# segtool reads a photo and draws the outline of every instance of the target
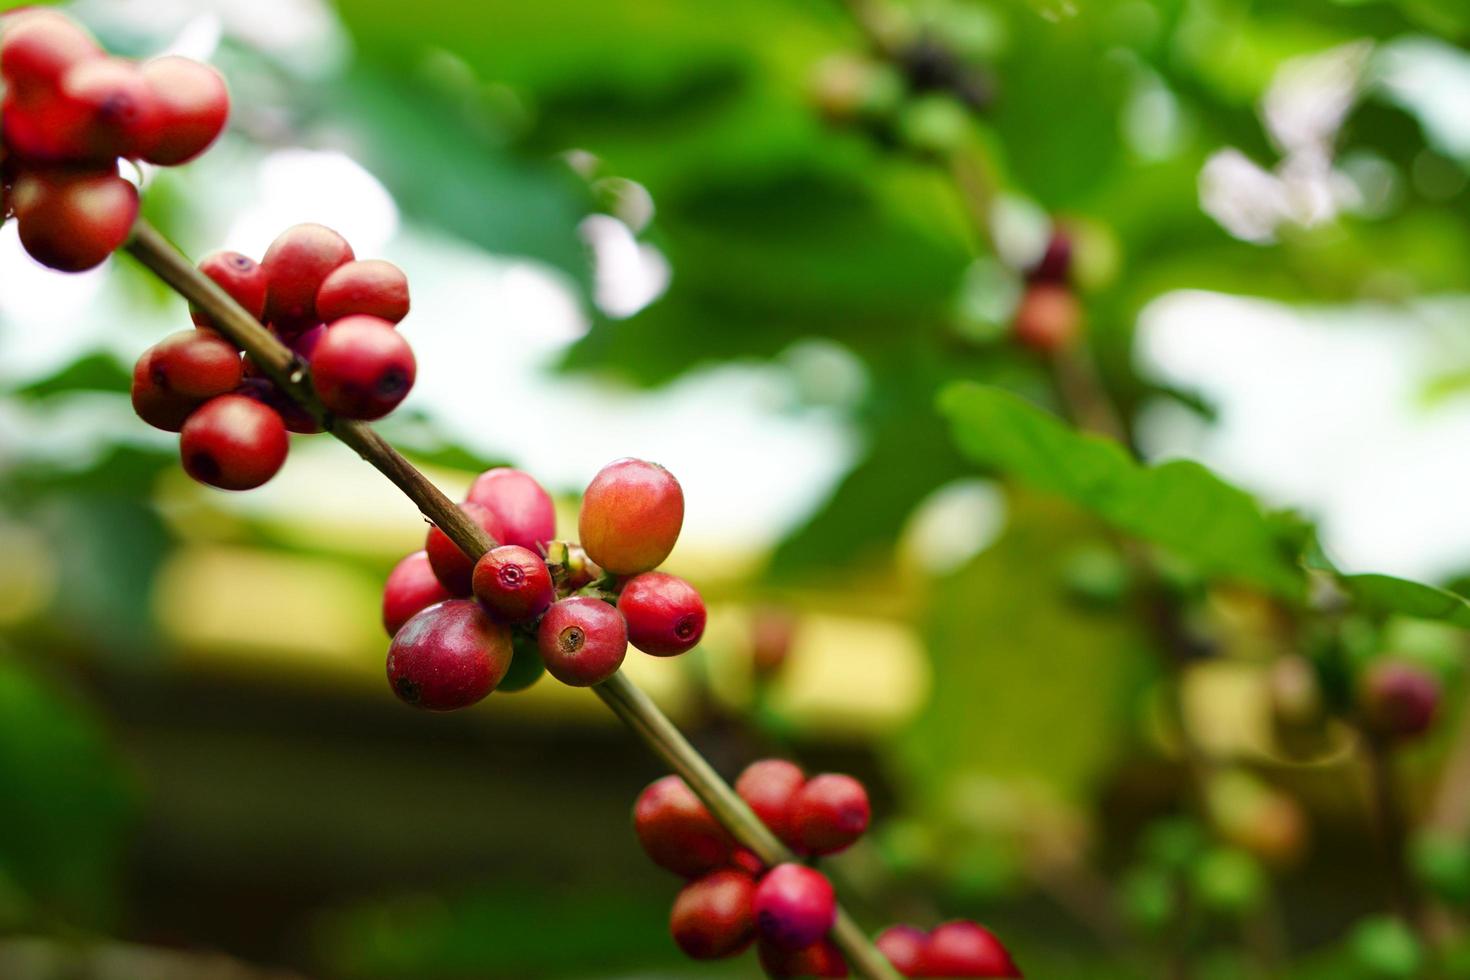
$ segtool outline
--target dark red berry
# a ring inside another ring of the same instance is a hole
[[[668,775],[654,782],[644,789],[638,798],[633,811],[634,830],[644,851],[654,863],[674,873],[687,877],[699,876],[723,867],[730,861],[735,844],[731,837],[682,779],[676,775]]]
[[[84,59],[71,66],[61,77],[57,102],[50,109],[50,123],[69,149],[68,158],[73,161],[110,161],[119,156],[136,158],[159,132],[160,110],[153,90],[136,64],[120,58],[103,57]]]
[[[609,572],[619,575],[631,575],[653,569],[664,561],[672,549],[682,526],[684,503],[680,484],[667,470],[656,464],[634,459],[621,459],[603,468],[589,485],[584,495],[579,520],[580,542],[592,560]]]
[[[535,619],[549,607],[556,597],[550,573],[543,559],[527,549],[516,545],[501,545],[484,554],[475,565],[472,575],[472,589],[476,598],[497,618],[505,622],[515,623]]]
[[[168,166],[180,165],[196,157],[211,145],[223,130],[229,114],[229,93],[223,77],[212,67],[191,59],[175,56],[166,56],[145,61],[139,69],[153,95],[156,105],[156,122],[152,138],[142,146],[142,158],[151,163]]]
[[[272,381],[264,377],[246,377],[235,390],[236,394],[251,398],[276,410],[289,432],[304,434],[320,433],[323,429],[316,419],[299,403],[284,392]],[[243,361],[249,374],[250,361],[246,357]]]
[[[826,876],[814,869],[800,864],[788,863],[775,866],[762,878],[757,887],[754,902],[757,929],[764,943],[784,949],[799,950],[819,941],[831,928],[835,920],[836,908],[834,891]]]
[[[618,608],[626,620],[630,643],[645,653],[657,656],[675,656],[693,648],[703,636],[706,619],[705,606],[697,590],[685,580],[662,572],[645,572],[634,577],[625,584],[618,601]]]
[[[474,600],[450,599],[422,610],[407,621],[394,637],[387,656],[387,677],[396,695],[406,703],[426,710],[445,711],[462,708],[478,702],[494,690],[513,660],[510,628],[495,622]]]
[[[925,949],[922,975],[928,977],[981,978],[1018,978],[1022,976],[1006,949],[993,934],[977,923],[962,920],[943,924],[930,933]]]
[[[204,328],[174,332],[145,353],[151,378],[158,387],[186,396],[201,399],[230,392],[240,384],[242,376],[241,358],[234,346],[213,331]]]
[[[924,976],[924,959],[928,941],[928,933],[912,926],[896,925],[884,930],[875,941],[876,947],[902,975],[910,978]]]
[[[529,688],[545,674],[545,668],[534,631],[526,632],[518,630],[513,633],[513,644],[514,656],[508,671],[497,687],[497,692],[510,693],[518,692]]]
[[[1066,283],[1070,277],[1073,247],[1071,236],[1064,229],[1058,228],[1053,230],[1043,254],[1027,273],[1027,279],[1032,282]]]
[[[843,978],[849,976],[847,965],[840,952],[832,941],[824,938],[802,949],[792,950],[783,949],[765,941],[760,942],[758,946],[760,964],[770,978]]]
[[[790,846],[796,841],[791,820],[792,806],[797,795],[807,780],[801,768],[792,762],[780,759],[757,760],[746,767],[734,784],[736,792],[775,835]]]
[[[1027,288],[1015,312],[1012,329],[1017,342],[1035,351],[1046,354],[1056,353],[1072,344],[1080,332],[1082,319],[1082,307],[1075,294],[1066,286],[1053,283],[1036,283]]]
[[[1371,665],[1361,682],[1359,698],[1367,725],[1378,734],[1392,738],[1409,738],[1423,734],[1431,727],[1437,712],[1441,695],[1441,687],[1434,675],[1417,665],[1399,660],[1384,660]]]
[[[737,955],[749,945],[754,935],[752,903],[756,884],[748,874],[726,869],[712,872],[687,884],[680,892],[673,905],[670,921],[670,931],[676,943],[688,957],[698,960],[718,959]]]
[[[131,401],[136,414],[149,425],[166,431],[179,432],[190,414],[202,403],[201,399],[183,395],[160,386],[155,380],[150,369],[153,352],[150,348],[135,363],[131,385]]]
[[[385,629],[390,637],[394,636],[407,621],[423,609],[453,597],[442,586],[430,566],[426,552],[421,550],[410,554],[399,561],[391,571],[384,585],[382,604],[382,617]]]
[[[306,223],[291,227],[276,238],[261,260],[269,283],[265,318],[285,336],[292,336],[321,322],[315,307],[316,297],[323,282],[332,271],[354,259],[352,248],[341,235],[319,224]]]
[[[64,71],[81,61],[102,56],[102,50],[90,36],[67,17],[55,11],[36,9],[7,16],[0,32],[0,71],[8,85],[24,96],[40,90],[56,88]]]
[[[532,476],[514,468],[500,467],[489,470],[477,477],[468,491],[467,499],[488,507],[496,514],[504,535],[504,543],[517,545],[541,553],[555,536],[555,506],[550,496]]]
[[[387,321],[365,316],[353,316],[336,322],[320,337],[310,357],[313,386],[326,408],[340,416],[356,419],[377,419],[389,413],[406,397],[415,380],[416,362],[407,341]]]
[[[322,322],[329,323],[356,314],[365,314],[396,324],[408,314],[410,304],[407,278],[398,267],[387,261],[374,259],[348,262],[332,271],[322,283],[316,298],[316,312]]]
[[[183,467],[190,476],[202,483],[228,490],[244,490],[259,486],[271,479],[284,463],[288,448],[288,436],[281,418],[274,410],[252,399],[228,393],[211,399],[193,412],[182,427],[180,445]]]
[[[456,596],[469,596],[472,591],[472,576],[476,561],[467,555],[438,527],[434,526],[427,532],[425,549],[434,572],[446,589]],[[465,515],[481,526],[492,541],[499,541],[500,528],[492,512],[481,505],[467,502],[459,506]]]
[[[627,628],[622,616],[614,607],[599,599],[590,597],[571,597],[554,603],[542,618],[538,632],[538,642],[547,671],[561,682],[573,686],[591,686],[605,680],[617,671],[625,657],[627,646]]]
[[[253,318],[260,320],[264,314],[268,282],[263,267],[252,259],[238,252],[218,251],[207,256],[199,262],[198,269],[218,285]],[[213,324],[208,314],[191,304],[191,317],[196,326],[209,327]]]
[[[19,224],[19,236],[28,253],[44,265],[64,272],[78,272],[97,266],[127,240],[138,211],[137,188],[111,171],[79,171],[73,172],[25,173],[16,183],[11,199]]]
[[[843,850],[857,840],[867,829],[870,819],[870,807],[866,790],[858,780],[842,774],[821,774],[807,781],[793,801],[790,814],[792,832],[800,849],[808,853],[823,855]]]

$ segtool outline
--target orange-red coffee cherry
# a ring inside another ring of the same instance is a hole
[[[664,561],[672,549],[682,526],[684,502],[680,484],[667,470],[657,464],[635,459],[622,459],[605,466],[587,487],[582,504],[579,523],[580,542],[592,560],[609,572],[619,575],[632,575],[653,569]]]
[[[372,420],[388,414],[406,397],[415,380],[416,362],[407,341],[386,321],[373,317],[358,315],[337,321],[321,334],[310,355],[313,385],[325,408],[345,418]]]
[[[240,355],[233,345],[210,329],[176,331],[145,352],[148,372],[158,387],[189,397],[202,399],[230,392],[240,384],[242,377],[242,365]]]
[[[754,938],[752,903],[756,884],[748,874],[724,868],[688,883],[681,891],[673,904],[670,920],[670,931],[678,947],[691,959],[702,960],[726,958],[742,952]]]
[[[12,197],[22,243],[30,255],[44,265],[60,271],[77,272],[96,267],[127,240],[138,211],[137,188],[111,171],[44,172],[27,172],[17,180]]]
[[[807,781],[792,801],[790,812],[791,831],[800,850],[817,855],[831,854],[845,849],[862,836],[870,822],[870,805],[866,790],[858,780],[843,774],[821,774]]]
[[[1380,735],[1392,738],[1404,739],[1422,735],[1433,725],[1441,697],[1441,687],[1434,675],[1417,665],[1399,660],[1383,660],[1371,665],[1360,683],[1359,700],[1368,728]]]
[[[528,549],[515,545],[501,545],[484,554],[475,565],[472,575],[472,589],[475,596],[488,611],[499,620],[510,623],[529,621],[541,615],[553,602],[555,594],[552,578],[544,560]]]
[[[472,484],[467,495],[467,500],[487,506],[496,516],[502,529],[502,543],[516,545],[541,553],[555,536],[555,506],[550,496],[537,480],[525,472],[507,467],[497,467],[482,473]]]
[[[673,656],[684,653],[698,644],[704,632],[706,620],[705,606],[697,590],[685,580],[662,572],[645,572],[634,577],[626,583],[618,599],[618,608],[626,621],[630,643],[643,652],[657,656]]]
[[[784,863],[773,868],[758,882],[753,903],[757,930],[764,943],[783,949],[796,950],[803,949],[818,941],[832,928],[836,913],[835,893],[827,877],[813,868],[794,863]]]
[[[1022,974],[1003,945],[990,931],[974,922],[962,920],[947,923],[935,928],[929,935],[925,948],[921,976],[963,978],[1020,978]]]
[[[204,152],[222,132],[228,117],[230,105],[228,90],[223,77],[212,67],[191,59],[175,56],[164,56],[144,62],[138,71],[151,92],[155,105],[155,121],[151,137],[140,146],[142,158],[153,164],[171,166],[188,162]]]
[[[513,654],[510,628],[496,622],[473,600],[451,599],[429,607],[412,616],[394,636],[387,658],[387,675],[394,693],[406,703],[426,710],[449,711],[473,705],[493,691],[510,666]]]
[[[767,759],[754,762],[747,766],[734,783],[736,792],[771,831],[789,846],[794,846],[796,841],[791,818],[793,801],[806,782],[804,771],[794,763],[780,759]]]
[[[912,978],[924,976],[924,960],[928,942],[928,934],[922,930],[908,925],[895,925],[884,930],[875,940],[875,946],[903,976]]]
[[[306,223],[290,227],[274,240],[262,259],[269,286],[265,314],[268,321],[285,337],[293,336],[321,322],[316,310],[316,298],[322,284],[331,272],[355,258],[351,247],[340,234],[319,224]]]
[[[212,399],[193,412],[182,426],[180,441],[182,463],[186,472],[197,481],[226,490],[246,490],[262,485],[278,472],[285,460],[288,449],[288,436],[280,416],[272,409],[252,399],[229,393]]]
[[[699,876],[726,866],[731,859],[736,844],[680,776],[670,775],[657,780],[644,789],[637,799],[633,813],[634,830],[644,851],[654,863],[676,874],[687,877]]]
[[[806,947],[796,950],[783,949],[765,941],[758,943],[759,962],[769,978],[844,978],[849,976],[847,965],[840,952],[832,941],[824,938]]]
[[[439,527],[433,526],[427,532],[425,549],[432,568],[436,576],[446,589],[456,596],[469,596],[472,591],[472,579],[475,561],[467,555]],[[492,512],[481,505],[470,502],[459,505],[465,515],[478,524],[493,541],[498,541],[500,536],[499,524]]]
[[[397,563],[390,573],[384,585],[382,603],[382,620],[389,637],[394,636],[410,618],[429,606],[453,598],[434,575],[425,551],[420,550],[407,555]]]
[[[627,633],[625,621],[614,607],[599,599],[590,597],[572,597],[555,602],[542,618],[538,632],[538,643],[547,671],[558,680],[571,686],[592,686],[612,676],[621,665],[627,650]]]
[[[157,384],[150,371],[151,351],[147,351],[135,363],[131,384],[131,402],[136,414],[148,425],[170,432],[179,432],[190,414],[201,404],[201,400],[171,391]]]
[[[1082,304],[1068,286],[1047,282],[1040,282],[1029,286],[1025,291],[1014,315],[1012,328],[1015,339],[1024,346],[1043,354],[1055,353],[1073,344],[1082,329]]]
[[[410,305],[407,276],[397,267],[388,261],[373,259],[351,261],[334,269],[321,284],[316,299],[316,313],[322,322],[329,323],[356,314],[365,314],[396,324],[407,315]]]
[[[232,251],[217,251],[207,256],[198,263],[199,271],[214,281],[249,314],[259,321],[264,315],[268,283],[264,268],[248,256]],[[191,318],[197,327],[212,327],[213,322],[207,313],[191,304]]]

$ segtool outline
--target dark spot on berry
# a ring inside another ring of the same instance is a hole
[[[407,373],[400,368],[392,367],[385,371],[378,379],[375,387],[378,394],[383,397],[392,397],[403,391],[407,386]]]
[[[681,639],[687,639],[694,635],[696,631],[696,625],[694,616],[685,616],[676,623],[674,631],[676,636]]]
[[[212,483],[218,480],[221,474],[221,468],[217,460],[210,453],[200,451],[191,454],[188,460],[187,470],[190,474],[203,481]]]
[[[586,639],[584,630],[578,626],[570,626],[562,630],[558,637],[558,643],[563,652],[574,653],[582,648]]]
[[[420,698],[420,686],[412,680],[407,678],[398,678],[395,682],[395,689],[400,698],[409,704],[417,704]]]
[[[248,271],[254,268],[258,264],[247,256],[237,253],[226,260],[233,266],[242,271]]]
[[[501,567],[499,574],[499,578],[502,584],[510,588],[519,588],[525,581],[524,571],[518,565],[508,564]]]

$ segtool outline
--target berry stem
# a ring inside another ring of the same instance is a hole
[[[493,546],[486,532],[365,422],[335,418],[324,409],[311,386],[303,363],[210,278],[204,275],[151,224],[139,218],[125,250],[177,292],[210,315],[217,331],[238,344],[273,381],[314,416],[325,428],[380,471],[467,554],[476,560]],[[653,752],[683,778],[721,824],[743,845],[752,849],[769,867],[794,859],[651,699],[620,671],[593,688],[602,700]],[[831,935],[858,976],[873,980],[899,980],[899,976],[847,912],[840,908]]]

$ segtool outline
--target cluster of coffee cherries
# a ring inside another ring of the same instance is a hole
[[[681,485],[664,467],[643,460],[621,459],[603,468],[586,488],[579,517],[580,544],[557,540],[552,498],[531,475],[508,467],[489,470],[475,480],[461,509],[497,544],[476,560],[465,554],[439,526],[429,529],[424,549],[403,558],[389,575],[383,595],[383,622],[392,639],[387,660],[388,679],[396,695],[413,706],[442,711],[467,707],[495,691],[521,691],[547,672],[568,686],[590,686],[608,679],[621,667],[629,644],[652,656],[673,657],[694,647],[704,634],[706,611],[700,593],[684,579],[655,570],[671,552],[683,524],[684,503]]]
[[[699,960],[733,957],[756,943],[760,965],[770,977],[847,977],[849,969],[828,934],[837,918],[834,890],[826,875],[809,864],[790,862],[767,869],[755,854],[739,846],[681,778],[673,774],[651,783],[640,795],[632,812],[635,832],[648,857],[658,865],[689,880],[673,903],[669,927],[675,942],[687,956]],[[734,784],[737,793],[774,835],[796,853],[812,860],[844,850],[862,836],[871,821],[868,794],[859,780],[840,774],[807,775],[796,763],[767,758],[748,765]],[[987,930],[972,922],[951,922],[928,933],[906,926],[894,926],[879,936],[878,947],[901,973],[910,977],[1017,977],[1021,976],[1002,944]]]
[[[62,271],[81,271],[98,265],[127,240],[138,211],[137,187],[118,174],[119,158],[169,167],[185,163],[204,151],[222,131],[230,109],[226,83],[214,69],[185,57],[165,56],[138,63],[110,56],[81,28],[58,12],[29,8],[0,18],[0,76],[5,86],[0,108],[0,221],[14,214],[23,246],[40,263]]]
[[[309,366],[311,383],[324,408],[334,416],[355,419],[379,419],[399,404],[413,385],[417,366],[411,348],[395,326],[409,311],[408,283],[403,271],[383,260],[357,260],[349,243],[338,233],[315,223],[289,227],[272,243],[259,263],[239,252],[219,251],[201,261],[198,268]],[[282,467],[288,451],[288,434],[321,432],[321,424],[218,331],[207,312],[193,310],[195,329],[176,332],[144,352],[135,364],[131,390],[133,406],[145,423],[179,434],[183,468],[198,481],[224,489],[245,491],[265,483]]]

